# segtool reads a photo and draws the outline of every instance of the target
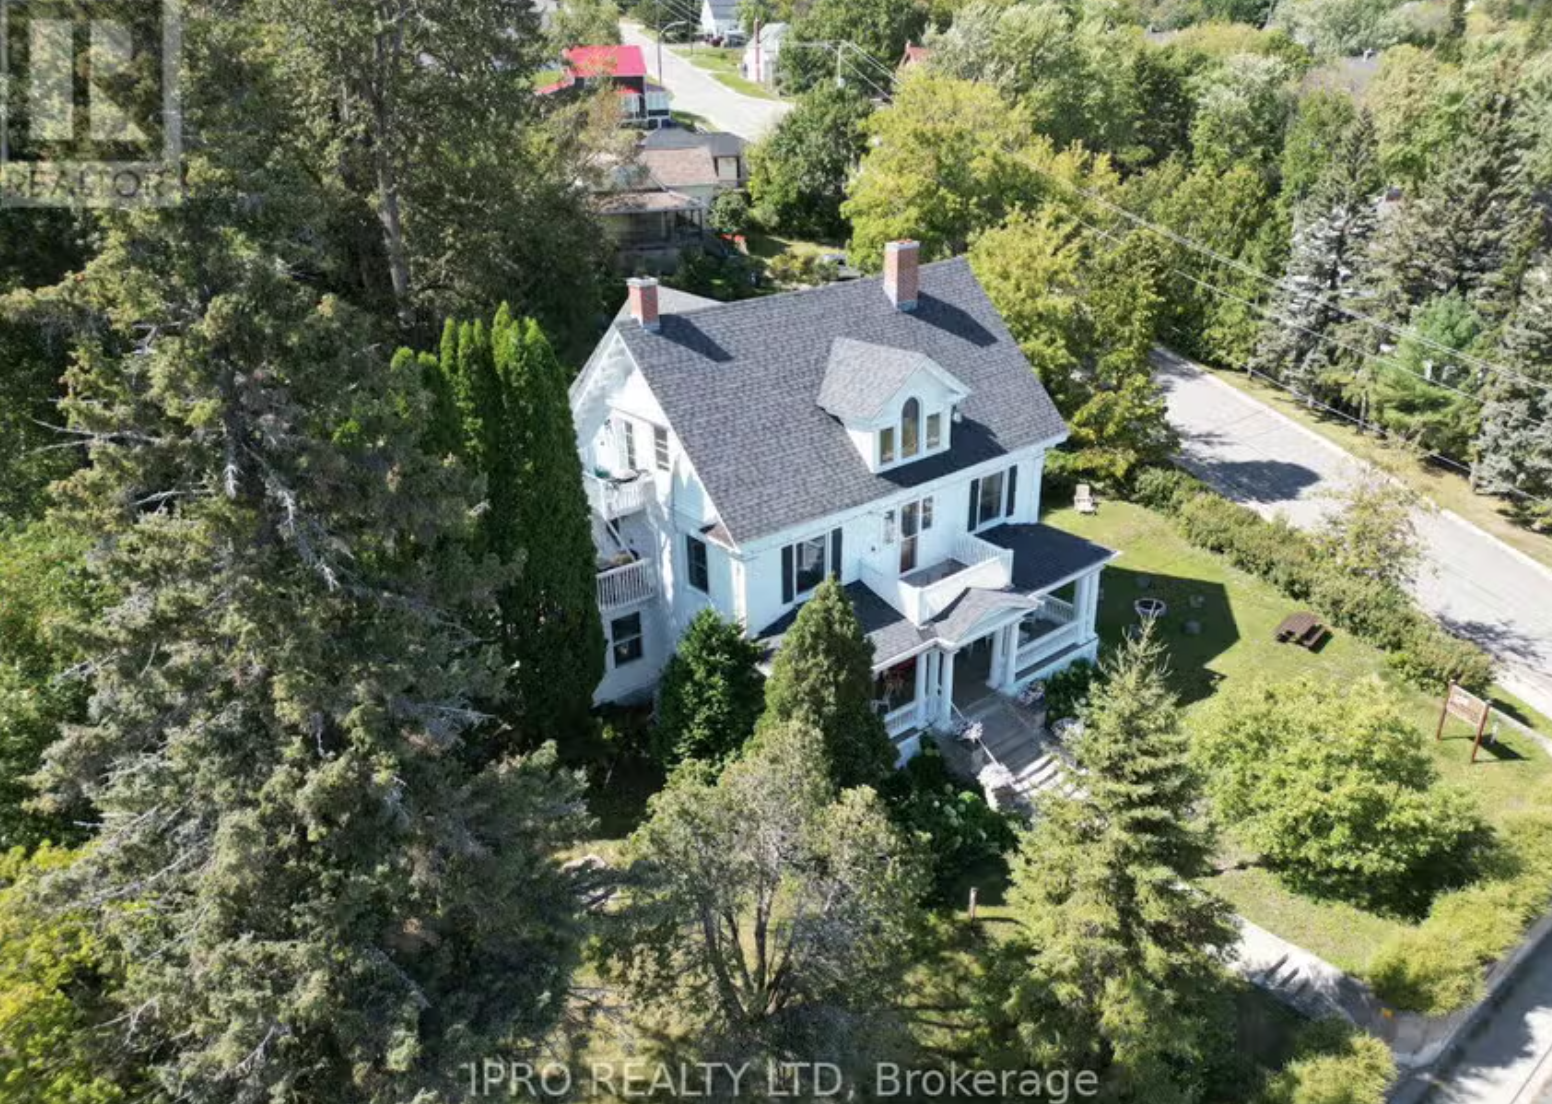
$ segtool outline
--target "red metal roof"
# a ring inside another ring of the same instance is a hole
[[[567,49],[563,55],[568,63],[571,73],[579,77],[612,76],[626,78],[646,77],[647,72],[646,63],[640,47],[635,46],[581,46]]]

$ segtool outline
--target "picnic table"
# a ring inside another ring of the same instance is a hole
[[[1283,620],[1276,630],[1275,638],[1278,643],[1292,642],[1309,649],[1317,647],[1329,632],[1315,613],[1305,611],[1292,614]]]

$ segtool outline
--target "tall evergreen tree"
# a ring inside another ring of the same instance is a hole
[[[480,547],[509,567],[511,575],[499,594],[501,648],[512,671],[506,689],[525,745],[534,746],[553,739],[566,749],[587,730],[593,692],[603,676],[605,645],[596,601],[595,552],[564,372],[536,322],[516,319],[503,306],[488,329],[483,323],[446,324],[441,350],[439,394],[461,423],[460,451],[485,478],[485,500],[480,515]]]
[[[1511,504],[1552,526],[1552,508],[1533,499],[1552,499],[1552,264],[1545,262],[1528,274],[1519,304],[1505,331],[1497,361],[1509,370],[1490,376],[1486,392],[1488,399],[1481,413],[1481,429],[1475,444],[1478,459],[1474,477],[1483,488],[1503,493],[1517,490]]]
[[[491,583],[459,553],[473,494],[464,470],[423,452],[427,402],[417,374],[383,364],[376,327],[330,296],[319,294],[251,238],[219,181],[191,170],[195,184],[182,207],[117,217],[100,256],[54,301],[78,320],[67,412],[92,461],[64,486],[64,519],[97,545],[89,567],[114,604],[83,623],[94,682],[90,714],[50,751],[45,777],[62,799],[81,794],[101,811],[101,834],[68,871],[73,900],[90,903],[125,964],[116,999],[154,1078],[167,1093],[209,1101],[398,1101],[456,1087],[457,1065],[549,1027],[573,962],[573,892],[551,857],[577,830],[578,787],[543,755],[513,760],[483,740],[473,702],[499,694],[501,665],[458,616],[492,602]]]
[[[848,597],[833,575],[825,580],[799,611],[778,652],[766,690],[766,710],[761,726],[791,721],[811,726],[821,733],[838,788],[876,784],[892,770],[897,757],[882,720],[872,706],[875,682],[872,672],[873,648],[865,636]]]
[[[1466,111],[1474,117],[1475,125],[1444,148],[1434,169],[1414,196],[1405,197],[1397,212],[1385,220],[1375,240],[1370,289],[1378,309],[1392,321],[1405,322],[1414,307],[1436,296],[1458,291],[1489,322],[1500,321],[1516,299],[1519,280],[1535,246],[1539,230],[1524,172],[1525,134],[1515,122],[1512,76],[1500,74],[1473,91]]]
[[[1217,954],[1237,938],[1226,906],[1189,883],[1207,873],[1213,838],[1199,822],[1200,782],[1190,766],[1176,699],[1165,683],[1163,647],[1146,634],[1105,664],[1101,689],[1092,694],[1075,760],[1081,775],[1075,795],[1046,798],[1016,857],[1011,905],[1022,931],[997,975],[1003,985],[994,1017],[1021,1058],[1039,1066],[1099,1069],[1112,1098],[1163,1101],[1195,1099],[1194,1081],[1211,1057],[1203,1053],[1204,1039],[1213,1026],[1210,1010],[1222,970]]]
[[[1341,382],[1342,350],[1330,340],[1340,334],[1344,307],[1352,305],[1357,289],[1353,280],[1376,229],[1376,201],[1381,181],[1373,123],[1366,114],[1358,116],[1336,144],[1324,170],[1296,211],[1292,249],[1286,273],[1271,303],[1251,366],[1277,378],[1307,397],[1329,397],[1335,383]]]
[[[764,706],[764,680],[757,668],[761,652],[759,645],[745,638],[741,627],[720,617],[715,610],[708,607],[695,616],[666,666],[660,684],[658,721],[652,737],[656,758],[670,766],[692,757],[718,764],[737,752],[753,733]]]

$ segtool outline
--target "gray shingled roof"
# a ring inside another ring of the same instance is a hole
[[[874,646],[874,665],[889,663],[929,643],[946,642],[958,646],[983,618],[997,611],[1014,608],[1034,608],[1038,603],[1027,596],[1051,589],[1080,573],[1113,560],[1120,553],[1044,524],[1003,525],[977,535],[1014,553],[1012,586],[1001,590],[969,588],[935,619],[918,628],[862,581],[845,586],[863,631]],[[798,606],[758,632],[755,637],[768,654],[776,651],[797,617]]]
[[[833,341],[818,398],[818,405],[827,412],[846,422],[867,422],[877,416],[889,400],[919,371],[941,376],[941,370],[930,358],[919,352],[883,346],[842,336]]]
[[[1117,557],[1119,553],[1085,539],[1042,524],[1002,525],[978,534],[984,540],[1014,552],[1012,587],[1021,592],[1035,592],[1050,588],[1099,564],[1105,563]]]
[[[615,324],[688,454],[730,534],[739,544],[834,513],[1067,434],[1062,419],[963,258],[922,266],[917,310],[896,311],[876,278],[694,310],[692,314],[672,313],[663,300],[660,331],[649,333],[628,319]],[[834,341],[839,337],[918,352],[958,379],[970,392],[948,451],[874,475],[869,471],[840,422],[817,405]]]

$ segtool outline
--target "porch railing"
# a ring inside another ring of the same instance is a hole
[[[1056,598],[1048,596],[1041,600],[1042,604],[1038,614],[1041,619],[1059,624],[1067,624],[1076,620],[1077,614],[1075,604]]]
[[[644,475],[629,481],[618,481],[589,474],[584,479],[589,504],[594,513],[607,520],[613,520],[643,510],[646,505],[652,483],[651,477]]]
[[[601,572],[596,576],[597,600],[600,610],[606,611],[650,600],[656,596],[656,576],[653,561],[649,559],[642,559],[620,567]]]
[[[922,625],[939,615],[969,588],[1001,589],[1011,584],[1013,553],[968,533],[957,538],[948,557],[963,566],[955,573],[924,586],[914,586],[903,577],[892,577],[866,564],[863,569],[863,582],[915,625]]]
[[[892,739],[897,738],[918,725],[918,704],[913,701],[885,715],[884,720],[887,733]]]

